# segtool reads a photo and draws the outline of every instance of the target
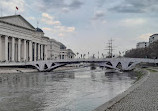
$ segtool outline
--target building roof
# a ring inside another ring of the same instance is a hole
[[[158,36],[158,34],[154,34],[149,37],[155,36]]]
[[[51,38],[44,36],[42,38],[49,40]]]
[[[71,49],[67,49],[68,53],[71,53],[75,55],[75,54]]]
[[[136,44],[146,43],[150,43],[148,42],[139,42]]]
[[[35,30],[35,28],[25,19],[20,15],[11,15],[13,16],[8,16],[0,17],[0,22],[6,23],[14,26],[21,27],[26,29]]]
[[[43,30],[37,27],[36,30],[37,32],[41,32],[44,33]]]
[[[66,49],[66,47],[63,43],[59,42],[60,46],[60,49]]]

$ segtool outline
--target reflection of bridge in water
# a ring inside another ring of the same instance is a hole
[[[41,61],[25,62],[21,62],[17,63],[13,62],[8,62],[0,63],[0,66],[3,67],[20,67],[29,66],[34,67],[40,71],[50,71],[59,67],[66,66],[64,65],[70,64],[87,63],[96,63],[100,65],[101,66],[107,67],[108,68],[120,70],[120,69],[126,71],[134,69],[137,64],[142,63],[158,63],[158,59],[152,59],[136,58],[103,58],[99,59],[75,59],[59,60],[51,60]]]

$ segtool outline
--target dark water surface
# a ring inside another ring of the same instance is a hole
[[[76,69],[69,71],[56,72],[42,73],[32,73],[10,74],[0,74],[0,111],[90,111],[94,109],[124,91],[131,86],[131,85],[137,78],[131,73],[121,73],[105,74],[105,70],[99,69],[94,70],[90,70],[90,68],[82,68],[80,69]]]

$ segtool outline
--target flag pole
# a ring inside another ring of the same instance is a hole
[[[17,5],[15,8],[15,16],[18,9]]]
[[[15,10],[15,16],[16,14],[16,8]]]

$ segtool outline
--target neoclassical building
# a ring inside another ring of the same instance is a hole
[[[15,62],[29,61],[46,60],[47,58],[47,40],[44,36],[44,32],[40,29],[39,28],[35,28],[20,15],[12,15],[14,16],[10,16],[0,17],[0,61],[3,62],[10,62],[8,61]]]
[[[63,44],[59,42],[60,44],[60,54],[59,55],[60,59],[74,59],[75,58],[75,54],[71,49],[67,49],[67,47]]]
[[[48,60],[59,59],[60,49],[60,43],[57,41],[53,39],[49,39],[48,42],[47,48],[48,56]]]
[[[67,55],[68,59],[72,59],[75,58],[76,55],[75,54],[71,49],[67,49]]]

